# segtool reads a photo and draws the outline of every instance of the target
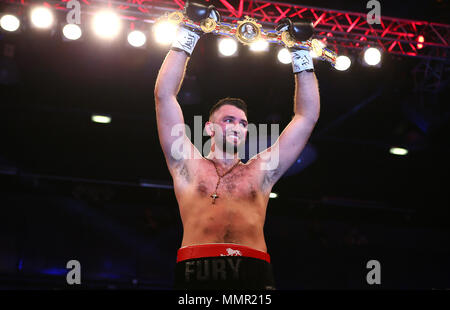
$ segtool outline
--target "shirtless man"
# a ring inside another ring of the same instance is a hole
[[[267,250],[263,230],[269,197],[272,187],[298,157],[305,145],[319,117],[319,97],[318,84],[314,73],[312,60],[307,51],[293,51],[293,66],[295,77],[294,116],[273,145],[252,158],[245,164],[240,161],[236,148],[245,142],[248,122],[245,102],[236,98],[224,98],[211,108],[209,120],[205,125],[206,132],[211,136],[211,150],[204,158],[183,131],[182,134],[183,148],[174,148],[173,144],[180,136],[171,136],[172,128],[178,124],[184,124],[183,114],[176,97],[182,83],[189,58],[200,36],[189,29],[180,28],[178,35],[163,63],[158,75],[155,88],[155,97],[158,133],[168,168],[173,179],[174,189],[180,212],[184,231],[181,247],[178,251],[175,273],[175,289],[274,289],[274,283],[270,260]],[[279,157],[278,164],[268,170],[267,159],[270,152]]]

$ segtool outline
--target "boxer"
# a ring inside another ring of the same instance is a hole
[[[273,145],[250,159],[245,164],[241,162],[236,149],[245,142],[248,124],[246,103],[238,98],[226,98],[218,101],[211,109],[205,129],[211,139],[210,151],[204,158],[183,131],[180,136],[172,136],[172,128],[184,122],[183,114],[177,99],[188,61],[202,33],[184,26],[179,28],[177,36],[160,69],[155,86],[155,99],[158,135],[168,168],[173,179],[174,189],[184,230],[175,268],[175,289],[271,289],[275,287],[271,264],[265,241],[263,229],[269,197],[272,187],[299,156],[310,136],[319,117],[320,105],[318,84],[310,54],[305,50],[292,50],[292,66],[295,80],[294,111],[293,118]],[[221,19],[215,8],[189,2],[186,8],[186,14],[192,21],[199,21],[206,18]],[[285,21],[283,24],[297,40],[305,40],[298,37],[309,31],[305,25]],[[276,166],[270,166],[267,159],[271,156],[280,156]],[[172,147],[181,138],[183,147]]]

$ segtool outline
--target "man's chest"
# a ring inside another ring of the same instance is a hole
[[[184,173],[189,175],[189,192],[201,199],[202,198],[206,198],[211,199],[211,195],[216,194],[221,198],[237,200],[253,201],[262,195],[261,183],[262,177],[260,171],[251,166],[241,165],[235,168],[230,172],[224,176],[219,176],[214,167],[210,167],[210,165],[201,164],[195,167],[186,167]]]
[[[243,200],[252,201],[256,199],[261,193],[257,178],[248,176],[244,178],[239,178],[234,175],[228,175],[219,179],[218,175],[214,176],[206,175],[198,178],[193,185],[193,189],[198,196],[202,198],[210,198],[214,194],[218,195],[219,197],[236,200]]]

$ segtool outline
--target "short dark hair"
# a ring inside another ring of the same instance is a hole
[[[248,117],[247,114],[247,105],[244,100],[243,100],[239,98],[234,98],[228,97],[226,98],[221,99],[216,103],[214,104],[210,110],[209,115],[209,119],[211,119],[212,114],[220,108],[221,106],[226,105],[232,105],[240,109],[245,112],[246,117]]]

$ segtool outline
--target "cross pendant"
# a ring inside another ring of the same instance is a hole
[[[212,204],[215,204],[215,199],[219,198],[219,196],[215,193],[214,193],[209,197],[213,198]]]

